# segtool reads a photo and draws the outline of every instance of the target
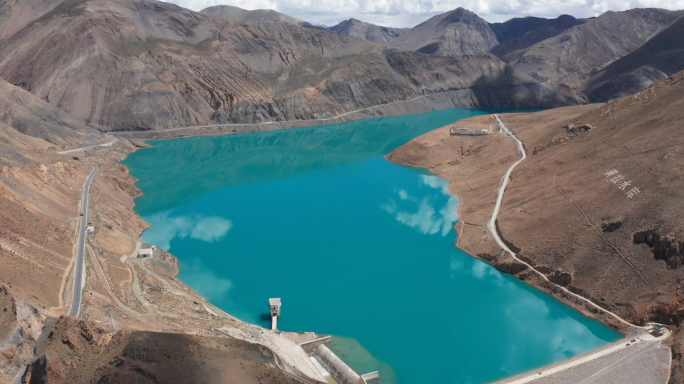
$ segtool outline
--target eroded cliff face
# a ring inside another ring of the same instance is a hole
[[[39,338],[43,330],[46,318],[46,312],[38,309],[19,298],[14,298],[5,286],[0,285],[0,382],[9,383],[27,365],[33,360]]]
[[[145,0],[67,0],[0,43],[0,74],[9,82],[19,86],[91,126],[103,131],[148,130],[221,123],[251,123],[300,120],[334,116],[353,110],[409,99],[421,95],[424,89],[431,92],[446,89],[444,85],[466,87],[482,81],[483,71],[471,73],[433,70],[442,59],[427,55],[420,59],[426,66],[414,66],[410,74],[399,74],[396,68],[414,57],[393,52],[378,44],[325,31],[272,22],[220,20],[164,3]],[[482,56],[477,67],[498,67],[502,64],[494,57]],[[507,87],[511,85],[498,77],[488,82]],[[584,99],[576,98],[571,103],[581,103]]]

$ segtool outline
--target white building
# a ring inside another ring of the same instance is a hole
[[[153,255],[153,248],[141,248],[138,254],[138,256],[139,258],[150,257]]]

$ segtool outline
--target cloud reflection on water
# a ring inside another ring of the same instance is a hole
[[[526,362],[525,347],[531,345],[547,346],[551,361],[559,361],[576,355],[585,352],[587,348],[586,341],[591,338],[592,332],[587,326],[563,315],[554,310],[541,298],[526,290],[522,290],[511,281],[505,278],[501,272],[491,265],[476,259],[461,256],[450,258],[450,278],[454,280],[460,278],[474,278],[504,288],[503,292],[508,292],[516,296],[508,305],[503,306],[501,315],[507,319],[510,335],[524,335],[524,339],[517,343],[509,343],[506,347],[506,356],[502,362],[501,372],[508,373],[515,371],[516,367],[524,366]],[[539,332],[529,329],[531,325],[545,322],[551,322],[550,328],[553,332]]]
[[[211,243],[222,239],[233,226],[231,221],[221,217],[215,216],[206,217],[199,215],[171,216],[171,211],[166,211],[143,218],[153,226],[145,232],[143,237],[146,242],[160,247],[168,251],[171,247],[170,242],[177,237],[182,239],[188,237]]]
[[[418,209],[414,212],[410,212],[400,209],[395,199],[391,198],[387,203],[381,204],[381,208],[392,216],[399,222],[415,229],[424,234],[432,234],[441,233],[442,236],[446,236],[451,230],[458,219],[457,209],[459,201],[456,195],[450,193],[448,188],[449,182],[437,176],[421,175],[420,178],[421,184],[439,190],[444,195],[448,197],[447,202],[439,210],[435,205],[433,196],[428,196],[423,198],[419,201],[413,197],[404,189],[402,189],[396,192],[401,201],[411,201],[416,203]]]

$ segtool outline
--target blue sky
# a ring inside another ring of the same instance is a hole
[[[540,0],[166,0],[184,7],[198,11],[209,6],[226,4],[246,9],[272,9],[315,24],[323,23],[330,26],[352,17],[364,21],[385,26],[400,27],[412,27],[434,15],[460,7],[471,10],[490,22],[504,21],[513,17],[532,16],[553,18],[565,13],[578,17],[593,17],[610,10],[619,11],[635,8],[647,8],[684,9],[684,0],[568,0],[562,1]]]

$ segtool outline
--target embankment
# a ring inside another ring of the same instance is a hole
[[[131,131],[111,132],[118,137],[141,140],[157,140],[206,135],[221,135],[233,133],[240,133],[257,132],[302,127],[308,127],[340,123],[371,118],[406,114],[423,113],[437,110],[459,108],[551,108],[566,104],[574,104],[578,101],[563,92],[556,94],[557,90],[545,84],[531,84],[505,87],[488,88],[482,87],[442,92],[423,95],[409,100],[396,102],[353,111],[334,116],[328,115],[307,120],[280,121],[251,124],[224,124],[197,126],[146,131]]]

